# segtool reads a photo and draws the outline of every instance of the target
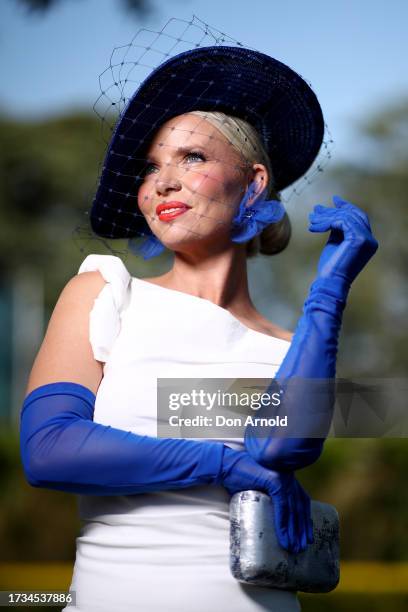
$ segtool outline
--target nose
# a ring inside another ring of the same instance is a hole
[[[175,169],[170,164],[164,168],[162,168],[156,179],[155,186],[157,194],[161,195],[165,195],[171,191],[180,191],[182,187],[181,182],[175,174]]]

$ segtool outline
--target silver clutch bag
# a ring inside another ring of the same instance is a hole
[[[311,506],[314,529],[314,543],[303,552],[298,554],[289,553],[280,547],[277,541],[274,526],[273,504],[269,496],[261,492],[249,490],[237,493],[230,500],[230,566],[232,574],[238,581],[249,584],[286,590],[316,593],[332,591],[339,582],[339,522],[337,510],[329,504],[313,501]]]

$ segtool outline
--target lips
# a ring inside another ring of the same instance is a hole
[[[156,207],[156,213],[161,221],[170,221],[176,217],[188,211],[191,207],[182,202],[176,201],[173,201],[160,204]]]

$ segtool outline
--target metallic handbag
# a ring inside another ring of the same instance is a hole
[[[315,501],[311,502],[314,536],[314,542],[304,551],[298,554],[290,553],[280,547],[275,534],[274,524],[273,503],[267,494],[257,491],[250,490],[237,493],[230,500],[230,566],[232,574],[238,581],[248,584],[293,591],[300,591],[313,593],[328,592],[334,589],[339,581],[339,522],[337,510],[329,504]]]

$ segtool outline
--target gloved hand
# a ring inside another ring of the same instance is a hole
[[[378,249],[378,243],[373,235],[367,214],[356,206],[336,196],[333,196],[334,208],[317,205],[309,216],[311,222],[309,228],[310,232],[322,232],[331,229],[331,233],[319,259],[317,279],[325,279],[329,281],[328,286],[337,283],[343,290],[342,298],[346,300],[348,288]]]
[[[290,347],[267,393],[280,393],[281,403],[273,413],[269,407],[262,407],[257,413],[257,417],[288,416],[288,426],[283,439],[279,430],[259,425],[248,425],[245,434],[246,449],[261,465],[280,470],[296,470],[313,463],[321,454],[325,438],[330,428],[335,397],[334,392],[338,339],[343,313],[351,283],[377,250],[378,244],[371,232],[367,215],[355,206],[334,195],[335,209],[318,205],[310,216],[310,232],[332,231],[319,260],[317,277],[312,285]]]
[[[311,517],[311,505],[310,498],[295,478],[293,473],[280,473],[261,467],[246,451],[236,451],[226,447],[224,453],[220,481],[231,494],[246,490],[258,490],[266,493],[271,497],[273,504],[275,529],[278,541],[281,546],[291,552],[297,553],[306,549],[308,543],[313,543],[313,529]]]

